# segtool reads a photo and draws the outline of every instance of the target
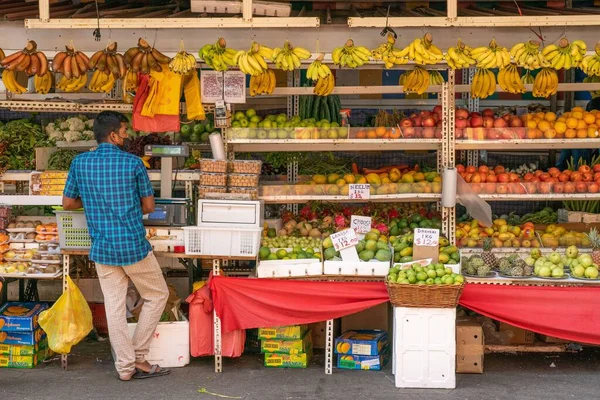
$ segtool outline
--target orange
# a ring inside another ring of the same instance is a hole
[[[577,129],[586,129],[588,125],[588,124],[582,119],[578,121]]]
[[[584,111],[585,110],[581,107],[573,107],[572,110],[572,112],[579,112],[583,113]]]
[[[524,117],[526,121],[529,121],[534,119],[534,115],[532,114],[528,114],[530,113],[526,114],[525,113]]]
[[[567,119],[564,115],[560,117],[555,121],[560,122],[566,122],[566,118]]]
[[[367,132],[367,138],[377,138],[377,135],[375,130],[372,129]]]
[[[583,128],[585,129],[577,129],[576,134],[577,138],[587,138],[588,136],[588,134],[587,129]]]
[[[588,127],[587,132],[587,137],[590,138],[598,138],[599,135],[598,128]]]
[[[570,116],[576,119],[581,120],[583,117],[583,113],[579,111],[573,111]]]
[[[361,139],[367,138],[366,137],[366,133],[365,131],[361,129],[361,130],[356,133],[356,138]]]
[[[538,125],[538,129],[544,132],[551,128],[551,126],[549,122],[544,120],[545,121],[540,121]]]
[[[543,112],[537,112],[539,113],[535,113],[535,118],[542,120],[544,119],[545,115],[545,113]]]
[[[564,134],[564,137],[567,138],[575,138],[576,136],[576,131],[573,129],[567,129]]]
[[[563,134],[566,132],[567,128],[566,122],[558,121],[554,124],[554,128],[558,134]]]
[[[528,120],[527,123],[527,128],[532,129],[533,129],[537,128],[537,124],[535,120]]]
[[[547,112],[544,117],[545,120],[549,122],[551,122],[555,121],[557,117],[555,113],[553,112]]]
[[[554,129],[550,128],[544,132],[544,138],[548,139],[552,139],[556,137],[557,133]]]
[[[568,117],[566,123],[567,127],[573,129],[577,128],[578,123],[577,119],[576,119],[572,117]]]
[[[375,130],[376,136],[379,137],[383,137],[387,131],[386,127],[377,127]]]
[[[595,124],[600,126],[600,118],[598,118],[597,120],[596,118]]]
[[[596,118],[594,114],[589,113],[585,113],[583,116],[583,120],[584,120],[586,124],[594,124],[596,120]]]

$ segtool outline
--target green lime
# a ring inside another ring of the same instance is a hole
[[[203,134],[205,131],[205,127],[203,124],[199,123],[198,123],[194,125],[193,129],[193,133],[199,134]]]

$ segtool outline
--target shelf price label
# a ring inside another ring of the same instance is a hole
[[[416,228],[414,232],[414,244],[418,246],[429,247],[439,247],[439,236],[440,232],[439,229],[434,229]]]
[[[357,245],[359,241],[354,230],[355,229],[345,229],[345,230],[331,234],[330,236],[334,247],[336,251],[340,251]]]
[[[351,218],[351,226],[355,231],[355,232],[360,234],[364,234],[368,233],[371,229],[372,220],[371,217],[352,215]]]
[[[369,199],[370,197],[370,184],[349,184],[349,191],[348,195],[349,199]]]

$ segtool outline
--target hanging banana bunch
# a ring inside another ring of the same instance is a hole
[[[299,47],[293,47],[290,42],[286,40],[284,44],[283,48],[274,48],[272,54],[271,60],[275,63],[276,67],[285,71],[292,71],[301,67],[301,60],[309,59],[311,57],[311,53],[306,49]]]
[[[267,69],[266,71],[258,75],[251,75],[249,84],[250,94],[253,97],[257,95],[267,95],[272,94],[276,85],[276,78],[275,74],[271,69]]]
[[[273,49],[263,46],[256,42],[252,42],[250,49],[247,51],[241,50],[236,53],[233,60],[238,66],[240,70],[246,74],[254,76],[260,75],[268,70],[266,59],[272,59],[274,53]]]
[[[125,78],[127,71],[125,64],[125,57],[117,52],[117,42],[111,42],[105,49],[100,50],[93,54],[88,63],[89,70],[95,70],[88,86],[91,91],[102,93],[110,93],[112,90],[117,80]]]
[[[527,70],[525,74],[521,77],[521,82],[525,85],[534,83],[534,77],[531,75],[530,70]]]
[[[127,50],[124,55],[124,63],[126,68],[131,70],[135,73],[141,72],[144,74],[149,74],[151,70],[162,72],[162,65],[170,63],[171,59],[163,54],[155,48],[149,45],[147,41],[142,38],[139,38],[138,45]]]
[[[434,64],[438,63],[444,58],[443,54],[439,48],[433,44],[433,38],[430,33],[426,33],[422,38],[415,39],[408,47],[408,58],[421,65]]]
[[[474,98],[486,98],[494,94],[496,87],[496,79],[494,74],[491,70],[484,68],[478,68],[474,76],[473,81],[471,84],[471,96]]]
[[[0,47],[0,62],[6,57],[4,52]]]
[[[431,70],[430,72],[429,70],[430,85],[441,85],[445,83],[445,81],[443,77],[440,72],[435,70]]]
[[[230,67],[238,65],[234,61],[234,57],[238,51],[230,48],[227,48],[225,39],[220,37],[215,44],[208,44],[202,47],[199,53],[199,57],[204,60],[207,65],[212,69],[218,71],[227,71]]]
[[[587,51],[587,45],[582,40],[576,40],[571,43],[566,38],[562,38],[558,45],[552,44],[548,45],[542,50],[542,54],[549,63],[551,68],[558,70],[563,69],[567,70],[571,68],[578,67],[582,61]]]
[[[535,97],[540,97],[547,98],[554,94],[556,94],[558,90],[558,76],[556,70],[551,67],[549,68],[543,68],[536,76],[534,80],[532,94]]]
[[[371,53],[366,47],[360,46],[355,46],[354,41],[350,39],[348,39],[344,46],[335,48],[332,53],[332,59],[335,64],[341,67],[346,67],[354,68],[359,67],[369,62],[369,58]]]
[[[526,92],[525,88],[521,80],[519,72],[517,66],[512,63],[505,68],[501,69],[498,73],[498,83],[503,90],[510,93],[515,94],[522,94]]]
[[[85,54],[80,51],[75,50],[73,44],[65,46],[65,51],[57,53],[54,57],[52,63],[52,68],[55,73],[59,73],[64,76],[56,83],[56,87],[61,90],[67,92],[74,92],[78,91],[84,87],[88,80],[87,72],[90,59]]]
[[[590,76],[600,76],[600,42],[598,42],[595,47],[595,53],[592,55],[584,56],[580,65],[581,70],[587,75]]]
[[[416,66],[413,70],[407,73],[404,83],[403,88],[404,92],[414,92],[418,94],[422,94],[426,91],[430,84],[430,75],[428,71],[422,67]]]
[[[518,43],[511,48],[510,53],[516,65],[529,70],[533,70],[550,66],[549,62],[545,58],[540,50],[540,42],[532,40],[525,43]]]
[[[330,68],[326,65],[322,63],[324,57],[324,53],[320,53],[316,60],[312,62],[309,66],[307,70],[307,78],[311,80],[316,81],[321,78],[325,78],[332,73],[331,72]]]
[[[408,58],[409,46],[404,49],[399,49],[394,47],[396,40],[393,34],[388,33],[386,42],[379,45],[376,49],[372,50],[371,55],[375,60],[382,60],[386,68],[391,68],[395,65],[400,65],[407,64],[409,60]]]
[[[3,75],[8,83],[6,87],[11,92],[19,94],[25,93],[27,89],[20,85],[16,79],[15,72],[25,72],[29,77],[34,76],[38,78],[46,77],[43,86],[39,78],[36,82],[40,85],[35,85],[36,92],[42,94],[48,93],[51,89],[52,79],[49,69],[49,63],[44,53],[37,50],[37,43],[31,39],[24,49],[9,56],[5,56],[4,52],[0,48],[0,65],[4,66],[7,73]]]
[[[171,61],[169,64],[169,69],[174,72],[183,75],[187,75],[193,70],[195,70],[196,65],[196,61],[195,57],[191,54],[187,53],[184,48],[184,43],[182,39],[180,42],[180,50]]]
[[[456,47],[450,47],[447,52],[445,56],[447,63],[452,69],[458,69],[469,68],[475,65],[476,61],[472,58],[471,53],[471,48],[465,44],[459,39]]]
[[[476,67],[484,69],[503,68],[509,65],[511,60],[510,53],[507,48],[503,47],[497,45],[495,38],[493,38],[488,47],[478,47],[471,50],[471,57],[477,61]]]

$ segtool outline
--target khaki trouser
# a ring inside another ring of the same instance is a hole
[[[132,265],[121,267],[96,264],[96,268],[104,298],[110,341],[111,345],[116,356],[115,367],[120,376],[131,374],[135,369],[135,362],[142,363],[148,353],[151,340],[165,307],[169,293],[166,283],[159,265],[152,251],[144,260]],[[126,317],[126,298],[130,278],[144,301],[135,332],[132,339],[130,339]]]

